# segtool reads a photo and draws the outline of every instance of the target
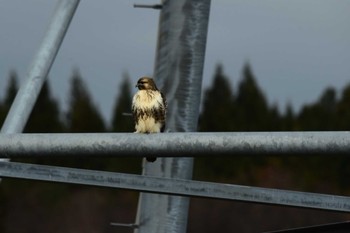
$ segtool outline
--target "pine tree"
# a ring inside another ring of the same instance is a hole
[[[320,129],[318,130],[336,130],[336,112],[337,102],[338,102],[335,89],[331,87],[328,87],[321,96],[318,102],[318,105],[320,109],[322,115],[317,117],[318,116],[315,116],[315,120],[319,119]]]
[[[119,94],[114,109],[112,120],[112,131],[117,132],[133,132],[134,129],[132,116],[126,114],[131,114],[131,110],[132,98],[130,88],[131,88],[129,75],[125,73],[124,75],[124,79],[120,87]]]
[[[273,131],[280,131],[282,126],[281,127],[282,121],[281,123],[281,118],[278,106],[276,103],[275,105],[268,109],[267,122],[267,126],[266,130]]]
[[[210,88],[205,91],[204,100],[203,111],[200,118],[200,123],[199,127],[200,131],[232,131],[235,129],[234,112],[234,107],[233,94],[230,83],[228,79],[224,74],[222,65],[217,65],[215,74],[213,82]]]
[[[5,98],[3,103],[6,110],[7,111],[9,110],[12,104],[12,103],[16,96],[18,89],[18,76],[16,72],[17,71],[11,70],[10,72],[8,86],[6,90]]]
[[[3,124],[6,114],[4,106],[1,100],[0,103],[0,126]]]
[[[13,70],[11,70],[9,75],[8,84],[7,86],[5,95],[4,100],[1,104],[0,102],[0,124],[2,125],[10,108],[17,93],[18,89],[18,78],[17,73]]]
[[[81,76],[78,70],[74,70],[71,80],[71,87],[69,105],[69,109],[67,114],[68,132],[101,132],[105,131],[105,125],[102,117],[93,103],[86,87],[82,80]]]
[[[239,85],[238,94],[236,99],[238,119],[239,130],[244,131],[254,131],[269,130],[269,114],[268,105],[264,94],[260,89],[258,85],[251,69],[250,65],[247,63],[243,69],[243,78]]]
[[[332,88],[327,88],[316,103],[307,105],[303,107],[298,118],[298,124],[300,130],[312,130],[314,131],[335,130],[336,116],[336,104],[337,106],[336,91]]]
[[[281,120],[281,126],[280,130],[285,131],[292,131],[296,130],[296,122],[294,111],[292,106],[291,103],[287,103],[285,113]]]
[[[336,126],[338,130],[350,130],[350,105],[350,84],[344,88],[341,98],[339,101],[337,105],[336,116],[337,114],[337,126]]]
[[[37,133],[54,133],[63,132],[63,125],[60,119],[60,113],[58,104],[56,100],[51,97],[51,93],[48,81],[45,81],[42,88],[34,107],[30,117],[26,125],[24,132]]]

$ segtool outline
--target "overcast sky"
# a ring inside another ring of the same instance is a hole
[[[287,102],[291,102],[297,111],[302,104],[314,102],[326,87],[333,86],[339,91],[350,81],[350,0],[212,0],[211,7],[203,83],[205,89],[211,82],[216,64],[223,63],[225,75],[230,78],[233,88],[237,88],[243,64],[249,60],[259,84],[265,92],[270,103],[277,103],[282,109]],[[82,0],[78,8],[49,76],[53,94],[59,101],[62,107],[66,107],[68,101],[69,81],[73,68],[78,67],[96,104],[102,112],[106,120],[110,119],[112,110],[123,72],[127,72],[134,82],[142,75],[152,75],[153,70],[159,12],[157,10],[133,8],[134,3],[154,4],[159,0]],[[31,60],[39,46],[57,2],[52,0],[0,0],[0,93],[2,98],[7,82],[10,69],[15,69],[23,81]]]

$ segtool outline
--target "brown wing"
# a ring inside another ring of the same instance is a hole
[[[153,108],[152,111],[154,117],[156,122],[160,122],[162,125],[160,131],[163,132],[164,132],[165,128],[166,116],[167,104],[166,99],[163,93],[161,92],[160,92],[162,99],[162,103],[159,103],[159,108]]]
[[[138,120],[137,108],[133,105],[135,104],[132,104],[131,108],[134,121],[135,124],[137,124]]]

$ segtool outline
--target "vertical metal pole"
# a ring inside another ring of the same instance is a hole
[[[40,47],[37,52],[28,71],[27,77],[25,81],[21,86],[12,105],[0,132],[2,133],[18,133],[22,132],[28,120],[44,82],[47,76],[62,42],[80,0],[60,0],[57,6]]]
[[[155,77],[158,85],[166,95],[169,105],[168,109],[167,130],[174,132],[191,132],[196,131],[199,112],[202,78],[204,60],[210,7],[210,0],[164,0],[161,12],[160,17],[156,58],[155,67]],[[161,233],[168,232],[181,233],[186,232],[189,202],[189,198],[154,194],[141,193],[139,203],[137,218],[137,223],[140,227],[134,231],[140,233]],[[143,172],[145,175],[187,179],[192,179],[193,158],[159,158],[155,163],[145,163]]]

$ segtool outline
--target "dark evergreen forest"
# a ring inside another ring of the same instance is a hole
[[[49,232],[53,233],[64,232],[106,233],[119,232],[131,232],[131,229],[111,227],[110,222],[132,223],[136,216],[138,193],[130,191],[14,179],[5,178],[0,183],[0,232],[8,233]],[[224,67],[218,64],[210,87],[203,92],[203,104],[198,126],[199,131],[205,132],[238,131],[305,131],[350,130],[350,83],[339,93],[332,87],[326,88],[315,103],[304,105],[300,111],[295,112],[290,104],[282,110],[275,104],[270,104],[261,88],[251,66],[247,63],[242,69],[239,83],[231,83],[229,76],[225,74]],[[300,156],[270,156],[258,157],[240,156],[220,158],[199,157],[195,159],[194,179],[200,180],[313,192],[319,192],[340,195],[350,195],[350,158],[343,156],[298,155]],[[128,75],[124,74],[115,103],[111,122],[105,122],[78,70],[72,70],[68,110],[63,111],[57,101],[52,95],[49,80],[45,83],[29,120],[25,128],[25,133],[100,132],[133,132],[132,118],[125,113],[129,113],[133,92]],[[332,212],[246,203],[191,198],[188,233],[240,232],[244,233],[269,231],[281,229],[349,220],[350,215]],[[105,158],[101,159],[87,158],[37,158],[33,159],[19,159],[15,161],[140,174],[141,170],[141,159],[129,158]],[[10,71],[3,99],[0,99],[0,125],[3,122],[18,89],[18,78],[15,71]]]

